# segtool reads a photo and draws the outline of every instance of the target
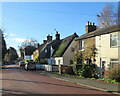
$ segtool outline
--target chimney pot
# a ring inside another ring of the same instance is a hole
[[[89,25],[90,23],[90,27],[88,24],[86,27],[86,33],[88,33],[96,30],[97,28],[95,25],[95,23],[91,23],[90,21]]]
[[[89,25],[89,21],[88,20],[87,25]]]
[[[57,30],[56,32],[56,36],[55,34],[56,40],[60,40],[60,33],[59,35]]]
[[[58,34],[58,31],[56,31],[56,34]]]
[[[40,44],[38,42],[37,48],[39,48]]]
[[[90,24],[91,25],[92,25],[91,21]]]
[[[53,41],[52,40],[52,35],[51,37],[49,33],[47,37],[47,42]]]
[[[47,40],[43,40],[43,44],[46,44],[47,42]]]

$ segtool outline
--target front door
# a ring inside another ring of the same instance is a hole
[[[107,58],[101,58],[101,67],[100,65],[101,69],[101,77],[104,78],[105,71],[107,67]]]

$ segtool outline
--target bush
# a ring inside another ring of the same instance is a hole
[[[66,66],[68,67],[63,67],[62,69],[62,73],[67,74],[73,74],[73,72],[72,67],[68,66],[70,67]]]
[[[35,59],[35,64],[39,64],[40,63],[38,58]]]
[[[89,78],[93,77],[92,76],[92,68],[90,66],[86,66],[84,63],[82,66],[83,67],[78,70],[78,75],[82,77]]]
[[[41,60],[40,59],[39,64],[48,64],[47,60],[43,60],[45,59]]]
[[[86,66],[84,72],[83,71],[83,76],[86,78],[91,78],[92,76],[92,69],[88,66]]]
[[[106,79],[117,80],[115,81],[120,82],[120,67],[118,68],[119,67],[114,67],[116,68],[108,69],[105,73],[105,77]]]

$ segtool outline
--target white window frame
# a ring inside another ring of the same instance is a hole
[[[59,58],[58,63],[58,65],[61,64],[61,60]]]
[[[110,34],[110,47],[116,47],[120,46],[120,33],[113,33],[115,34]],[[115,40],[116,39],[117,43],[118,44],[114,45],[111,44],[112,40]]]
[[[119,58],[110,58],[110,68],[113,68],[113,65],[114,63],[119,64]],[[113,61],[112,59],[114,59]],[[115,60],[116,59],[116,60]]]
[[[79,43],[79,49],[80,51],[84,51],[84,40],[80,40]]]

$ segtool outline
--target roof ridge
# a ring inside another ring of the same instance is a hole
[[[75,33],[62,39],[63,40],[73,36],[78,35]]]
[[[120,27],[119,29],[120,24],[115,24],[117,25],[106,26],[108,27],[100,28],[98,29],[89,33],[86,33],[77,38],[76,39],[76,40],[83,39],[95,36],[97,36],[101,35],[106,34],[117,31],[120,31]]]

